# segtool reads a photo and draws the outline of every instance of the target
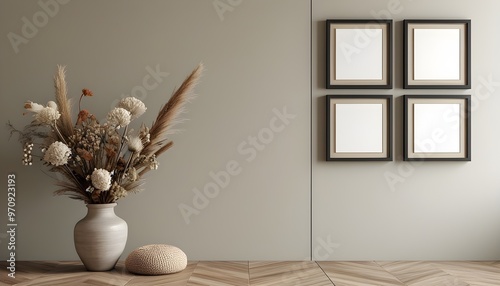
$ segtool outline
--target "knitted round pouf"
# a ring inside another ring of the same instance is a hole
[[[182,250],[174,246],[162,244],[153,244],[140,247],[131,252],[126,259],[125,264],[128,271],[132,273],[146,275],[156,275],[169,274],[179,272],[185,269],[187,265],[187,256]]]

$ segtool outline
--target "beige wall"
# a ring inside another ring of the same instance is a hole
[[[70,94],[76,97],[83,87],[92,89],[96,95],[83,103],[102,118],[120,96],[135,93],[149,108],[141,120],[149,124],[173,90],[196,64],[202,60],[207,68],[197,92],[199,96],[188,108],[188,121],[181,126],[182,132],[173,136],[175,146],[161,157],[159,170],[148,174],[146,192],[120,200],[115,212],[129,223],[129,238],[123,258],[135,247],[151,243],[168,243],[181,247],[191,260],[297,260],[313,258],[319,260],[394,259],[500,259],[500,188],[497,175],[499,133],[493,124],[499,121],[498,104],[500,69],[497,65],[500,41],[492,28],[499,24],[495,13],[500,7],[495,0],[485,0],[479,5],[473,1],[417,1],[403,0],[349,1],[315,0],[311,1],[267,0],[83,1],[0,1],[0,122],[10,121],[20,127],[30,119],[22,116],[22,103],[28,99],[43,103],[53,98],[52,76],[58,63],[67,65]],[[402,23],[404,18],[471,18],[473,25],[473,89],[466,91],[414,91],[410,94],[433,93],[465,93],[474,95],[472,163],[442,162],[407,164],[401,161],[402,105]],[[7,140],[8,132],[3,129],[1,173],[17,175],[17,259],[77,259],[72,240],[73,226],[87,211],[82,203],[63,197],[52,197],[53,181],[39,163],[29,169],[20,165],[21,148],[15,139]],[[391,10],[395,25],[395,88],[391,90],[324,90],[324,20],[330,18],[372,18],[383,10]],[[395,119],[395,162],[324,162],[324,95],[345,94],[393,94],[396,98]],[[226,169],[228,163],[239,164],[240,170],[214,198],[202,200],[194,193],[215,180],[212,176]],[[271,122],[281,122],[283,128],[272,132],[272,138],[259,150],[250,143],[253,137],[269,135]],[[5,223],[0,226],[0,257],[7,257]],[[405,179],[391,189],[384,176],[389,171]],[[155,75],[158,86],[145,90],[142,81],[149,75]],[[194,207],[197,213],[183,217],[178,207],[183,205]],[[9,40],[9,32],[26,38],[16,48]],[[38,21],[37,31],[23,30],[25,16],[28,22]],[[6,196],[0,196],[0,213],[6,214]],[[58,3],[45,12],[40,3]],[[284,113],[290,114],[288,119],[278,116]]]
[[[498,51],[500,47],[500,39],[493,30],[499,23],[496,11],[500,8],[500,1],[473,1],[383,0],[367,1],[359,0],[347,1],[313,0],[313,33],[313,94],[312,98],[313,114],[313,227],[314,257],[318,260],[406,260],[429,259],[435,260],[458,259],[500,259],[500,182],[498,178],[500,153],[498,147],[500,132],[496,126],[500,119],[500,69]],[[325,71],[325,20],[330,18],[359,19],[372,19],[382,16],[394,20],[394,58],[395,84],[393,90],[324,90]],[[403,19],[447,19],[472,19],[472,90],[403,90]],[[472,127],[472,162],[402,162],[403,128],[403,105],[402,98],[403,94],[471,94],[473,98]],[[393,94],[395,102],[394,125],[395,160],[391,162],[325,162],[325,113],[324,103],[326,94]]]
[[[151,243],[170,243],[183,249],[190,259],[303,259],[309,257],[310,221],[310,107],[310,22],[309,3],[300,1],[229,1],[233,6],[218,13],[211,1],[186,0],[172,1],[73,1],[59,6],[59,12],[25,44],[21,44],[17,55],[6,36],[10,32],[22,34],[22,16],[31,19],[41,8],[36,1],[0,1],[0,16],[0,59],[1,123],[11,119],[18,127],[30,119],[22,117],[23,101],[45,102],[53,98],[52,77],[57,64],[67,64],[70,94],[76,97],[83,86],[92,89],[95,95],[84,100],[85,107],[103,118],[117,98],[132,92],[143,98],[149,110],[141,119],[149,125],[173,90],[200,61],[206,65],[206,71],[197,90],[198,98],[188,107],[187,122],[180,126],[182,132],[172,137],[175,146],[160,158],[160,169],[147,175],[146,192],[120,200],[116,212],[129,224],[129,238],[124,257],[134,248]],[[52,180],[40,171],[40,163],[30,169],[20,165],[21,151],[15,140],[7,141],[7,131],[3,128],[2,153],[2,174],[17,173],[18,183],[18,259],[77,259],[72,240],[73,225],[87,212],[83,204],[64,197],[52,197]],[[229,184],[207,203],[201,200],[194,204],[195,188],[202,191],[205,185],[215,181],[209,174],[223,171],[232,160],[239,164],[239,174],[231,176]],[[158,86],[144,94],[140,92],[149,69],[157,70]],[[188,225],[179,210],[181,203],[194,208],[198,213],[190,216]],[[270,121],[284,110],[296,118],[273,121],[275,128],[270,141]],[[249,138],[260,135],[265,140],[264,150],[258,150],[249,143]],[[0,237],[2,258],[6,254],[5,240]],[[1,213],[5,214],[6,196],[1,196]]]

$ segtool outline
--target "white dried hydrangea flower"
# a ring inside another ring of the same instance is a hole
[[[67,145],[62,142],[58,141],[56,141],[51,144],[45,152],[43,159],[47,162],[53,165],[58,166],[62,165],[67,164],[69,158],[71,154],[71,150],[70,149]]]
[[[139,137],[135,136],[131,136],[128,141],[127,143],[128,145],[128,150],[135,153],[135,152],[139,153],[138,152],[142,151],[143,147],[142,141]]]
[[[55,124],[55,121],[60,118],[60,114],[57,110],[50,107],[43,107],[39,112],[34,115],[35,116],[35,120],[39,123],[46,124],[48,125]]]
[[[102,169],[94,169],[94,170],[91,176],[92,185],[97,189],[106,191],[107,190],[111,187],[111,175],[108,170]]]
[[[125,127],[126,126],[130,123],[131,119],[131,113],[125,109],[123,108],[117,107],[110,111],[107,116],[108,123],[110,123],[110,124],[118,129],[121,127]]]
[[[147,108],[144,103],[140,100],[134,97],[129,97],[121,99],[117,105],[117,107],[126,109],[126,110],[130,112],[131,114],[132,119],[138,118],[140,116],[147,110]]]

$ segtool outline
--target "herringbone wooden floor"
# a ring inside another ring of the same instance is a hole
[[[80,262],[63,262],[32,261],[28,262],[17,262],[15,278],[7,277],[6,262],[0,263],[1,270],[0,285],[10,285],[23,286],[27,285],[46,286],[66,285],[71,286],[103,286],[111,285],[115,286],[186,285],[221,286],[230,285],[241,286],[245,285],[310,286],[324,285],[347,286],[390,286],[394,285],[427,286],[500,286],[500,261],[470,262],[427,262],[423,261],[413,262],[316,262],[312,261],[286,262],[271,262],[267,261],[257,262],[215,262],[209,261],[189,262],[187,267],[184,271],[175,274],[158,276],[139,276],[128,273],[125,269],[123,261],[119,262],[115,270],[104,272],[87,272]]]

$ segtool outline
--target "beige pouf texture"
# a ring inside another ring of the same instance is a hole
[[[179,272],[185,269],[187,265],[187,256],[182,250],[174,246],[163,244],[153,244],[140,247],[131,252],[126,259],[125,264],[128,271],[132,273],[146,275],[158,275],[169,274]]]

